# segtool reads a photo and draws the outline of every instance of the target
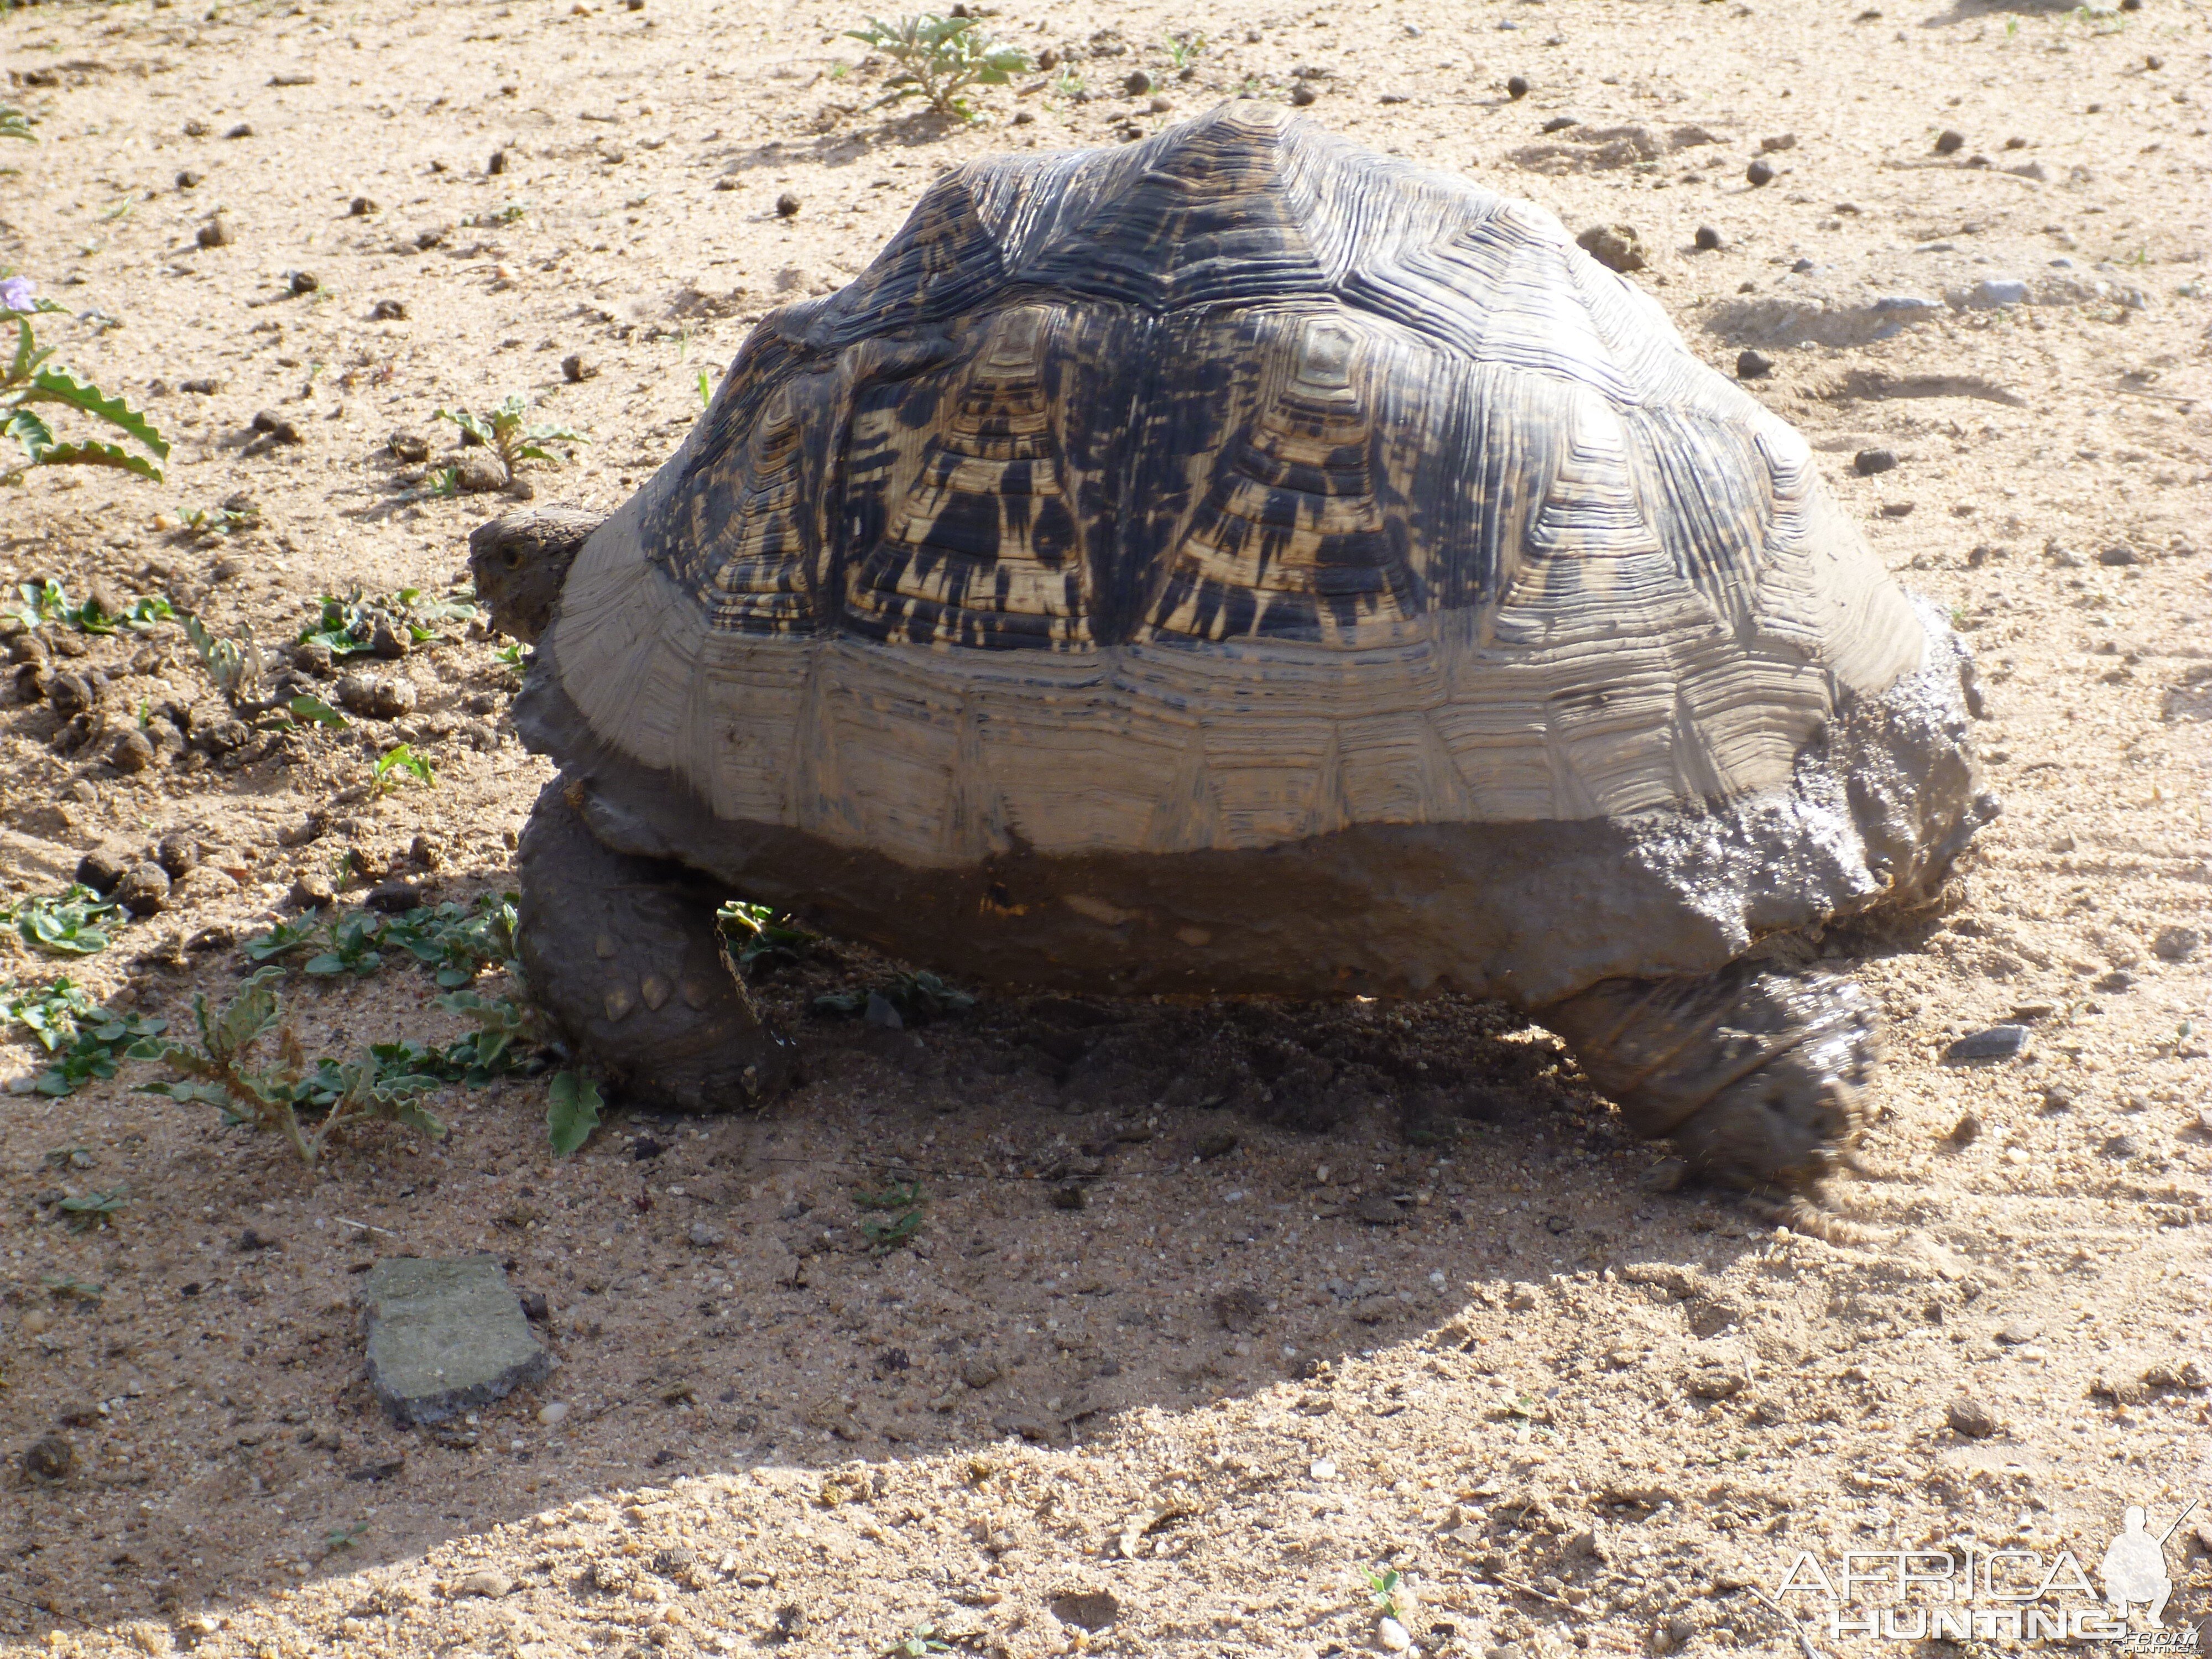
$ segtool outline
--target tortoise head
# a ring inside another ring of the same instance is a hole
[[[569,568],[578,552],[601,521],[600,517],[575,508],[554,506],[512,514],[481,525],[471,533],[469,562],[477,596],[497,629],[526,643],[534,643],[550,624]]]

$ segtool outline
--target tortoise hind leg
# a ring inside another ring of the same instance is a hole
[[[1711,975],[1651,980],[1613,979],[1536,1012],[1570,1046],[1598,1090],[1617,1103],[1631,1126],[1649,1138],[1670,1137],[1692,1168],[1719,1182],[1753,1189],[1810,1189],[1841,1164],[1863,1128],[1862,1092],[1875,1057],[1874,1012],[1863,993],[1850,981],[1832,974],[1784,972],[1761,963],[1739,962]]]
[[[793,1079],[796,1050],[764,1026],[722,960],[714,915],[726,894],[683,866],[611,852],[592,835],[556,780],[542,791],[520,840],[518,949],[532,997],[574,1042],[601,1066],[610,1084],[632,1102],[691,1112],[719,1112],[755,1103]]]

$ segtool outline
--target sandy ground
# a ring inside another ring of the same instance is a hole
[[[2203,7],[1539,3],[1310,9],[1008,7],[990,26],[1059,65],[984,96],[972,127],[873,107],[883,72],[817,4],[37,4],[0,17],[0,61],[44,143],[0,150],[0,256],[79,314],[48,329],[72,362],[148,407],[177,441],[168,484],[45,476],[0,497],[0,577],[173,595],[222,631],[287,639],[320,593],[447,586],[493,498],[428,498],[387,434],[452,435],[432,411],[523,392],[592,440],[531,476],[539,497],[611,507],[676,444],[711,373],[768,306],[848,280],[941,167],[1010,146],[1115,143],[1234,92],[1290,98],[1336,130],[1540,202],[1568,223],[1633,226],[1653,291],[1717,368],[1767,353],[1759,393],[1805,431],[1881,556],[1969,629],[1990,690],[1984,746],[2007,812],[1978,842],[1959,908],[1916,932],[1829,939],[1886,1009],[1891,1054],[1864,1175],[1838,1189],[1831,1238],[1777,1231],[1725,1195],[1644,1191],[1650,1162],[1541,1036],[1492,1007],[1183,1010],[1000,999],[908,1034],[801,1018],[812,1081],[757,1120],[611,1122],[571,1161],[546,1148],[542,1079],[447,1094],[445,1144],[379,1128],[337,1148],[312,1182],[281,1144],[112,1082],[0,1106],[1,1640],[61,1652],[524,1654],[717,1650],[1331,1655],[1382,1641],[1367,1575],[1398,1571],[1401,1620],[1422,1652],[1800,1651],[1770,1599],[1799,1553],[2008,1547],[2097,1566],[2130,1504],[2159,1531],[2212,1490],[2207,1408],[2207,971],[2206,720],[2212,717],[2212,308],[2205,301],[2212,42]],[[541,767],[502,725],[513,672],[459,631],[402,665],[421,701],[401,721],[255,742],[234,763],[118,775],[36,703],[0,710],[0,814],[15,890],[52,891],[85,850],[182,835],[204,850],[169,909],[73,963],[19,954],[19,980],[68,972],[118,1006],[172,1020],[235,986],[239,939],[281,913],[296,877],[401,874],[450,897],[498,890]],[[376,1254],[478,1251],[545,1299],[553,1378],[442,1434],[392,1428],[366,1395],[353,1285]],[[396,964],[363,980],[287,979],[286,1012],[310,1054],[456,1033],[425,975]],[[116,707],[191,709],[212,695],[175,629],[88,647]],[[2203,1507],[2167,1541],[2171,1629],[2212,1613]],[[925,1199],[911,1249],[871,1249],[856,1197],[910,1173]],[[887,966],[836,950],[787,973],[775,996],[884,981]],[[1945,1045],[2009,1015],[2033,1033],[2014,1060],[1947,1066]],[[176,526],[240,493],[260,504],[260,531],[203,545]],[[363,799],[371,759],[404,737],[438,776]],[[1829,1632],[1822,1600],[1788,1595],[1824,1653],[1912,1647]],[[59,1197],[121,1192],[112,1225],[70,1232]],[[21,1459],[49,1433],[71,1449],[66,1479],[38,1480]],[[1218,1086],[1176,1088],[1161,1062],[1194,1044]]]

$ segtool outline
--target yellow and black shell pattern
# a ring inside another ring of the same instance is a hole
[[[1583,820],[1779,788],[1844,695],[1877,692],[1923,664],[1923,624],[1828,497],[1802,437],[1695,357],[1647,295],[1588,258],[1543,210],[1338,139],[1271,106],[1235,101],[1139,143],[968,163],[939,179],[875,263],[838,294],[781,309],[759,324],[680,453],[591,539],[568,576],[552,641],[562,688],[602,744],[680,781],[723,821],[781,827],[917,866],[961,866],[1013,852],[1072,856],[1274,847],[1356,827]]]

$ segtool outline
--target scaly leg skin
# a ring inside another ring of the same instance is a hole
[[[1717,1182],[1757,1192],[1793,1194],[1812,1190],[1842,1163],[1863,1127],[1861,1096],[1876,1054],[1873,1006],[1855,983],[1832,974],[1781,971],[1757,963],[1737,963],[1712,975],[1651,980],[1609,980],[1536,1013],[1565,1041],[1597,1089],[1616,1103],[1632,1127],[1647,1138],[1671,1137],[1691,1169]]]
[[[797,1060],[794,1047],[765,1028],[723,960],[714,915],[726,895],[704,878],[678,865],[612,853],[592,835],[556,780],[542,791],[520,839],[518,949],[532,997],[628,1101],[690,1112],[721,1112],[757,1103],[793,1080]]]

